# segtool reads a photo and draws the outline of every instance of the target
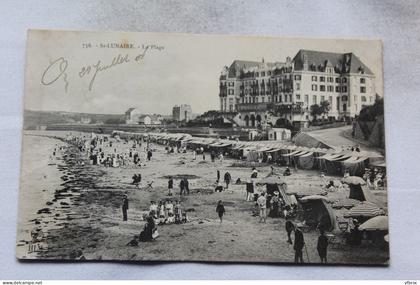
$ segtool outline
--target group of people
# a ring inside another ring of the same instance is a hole
[[[143,242],[150,241],[158,237],[159,234],[157,230],[157,225],[174,224],[180,224],[188,222],[187,212],[183,208],[180,201],[176,199],[173,203],[172,200],[162,200],[157,203],[155,201],[151,201],[147,214],[144,215],[143,218],[146,222],[141,232],[139,237],[139,241]],[[128,219],[129,200],[127,194],[124,194],[122,200],[122,207],[123,221],[127,221]]]
[[[287,235],[287,243],[293,244],[293,248],[295,252],[295,257],[294,259],[295,263],[304,263],[303,252],[305,249],[307,257],[309,263],[309,257],[306,246],[304,236],[299,224],[297,224],[290,220],[286,220],[285,228]],[[328,246],[329,242],[324,230],[322,228],[318,230],[320,233],[317,242],[317,251],[320,259],[320,263],[327,263],[327,254]],[[294,241],[293,243],[291,236],[293,232],[294,236]]]
[[[363,179],[365,180],[368,187],[372,189],[377,190],[380,188],[378,187],[383,187],[385,186],[386,176],[385,171],[382,171],[376,168],[365,168],[365,171],[363,175]]]

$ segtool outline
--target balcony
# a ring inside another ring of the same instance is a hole
[[[236,104],[237,111],[240,112],[262,112],[270,110],[272,110],[274,106],[273,103],[270,103],[266,102],[264,103],[242,103]]]

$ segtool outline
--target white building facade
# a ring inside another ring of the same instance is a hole
[[[275,125],[278,120],[286,120],[291,124],[302,127],[306,126],[308,121],[312,119],[310,112],[310,107],[315,104],[319,105],[324,101],[328,101],[330,111],[321,117],[332,119],[354,118],[364,106],[373,104],[375,100],[375,77],[371,70],[353,53],[335,53],[305,50],[300,50],[293,59],[288,57],[285,62],[267,63],[263,60],[258,62],[235,60],[230,66],[223,69],[220,78],[219,88],[220,110],[224,112],[239,112],[239,125],[247,127],[264,127],[270,125]]]

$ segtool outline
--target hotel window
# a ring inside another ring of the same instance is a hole
[[[325,85],[320,85],[320,91],[325,91]]]
[[[293,102],[292,95],[292,94],[289,95],[290,101],[291,102]]]
[[[334,87],[332,86],[327,86],[327,91],[329,92],[333,92],[334,91]]]
[[[340,83],[340,78],[338,77],[336,77],[335,80],[336,83]]]
[[[361,100],[362,102],[366,102],[367,101],[366,96],[361,96]]]
[[[296,90],[298,90],[299,92],[300,88],[300,83],[296,83]]]
[[[309,95],[305,95],[305,103],[309,104]]]
[[[281,104],[282,100],[282,95],[279,95],[279,101]]]
[[[269,95],[267,99],[268,99],[268,102],[271,102],[271,97]]]
[[[301,75],[295,75],[294,78],[295,80],[300,81],[301,79]]]
[[[265,101],[265,97],[262,97],[261,100],[262,103],[266,102]]]
[[[278,102],[278,97],[276,96],[278,95],[274,96],[274,101],[277,102]]]
[[[342,83],[347,83],[347,78],[345,77],[342,78]]]
[[[333,102],[333,97],[331,96],[329,96],[329,102],[331,106]]]
[[[229,89],[229,93],[227,94],[232,95],[234,94],[234,90],[233,89]]]
[[[335,89],[335,91],[339,93],[340,91],[340,86],[336,86]]]
[[[284,96],[284,102],[287,102],[288,101],[288,97],[286,93]]]
[[[317,76],[312,76],[312,81],[317,81]]]
[[[325,100],[325,96],[321,96],[321,101],[320,102],[326,101]]]
[[[256,77],[259,77],[259,73],[257,71],[255,74]]]
[[[245,95],[248,95],[248,89],[245,89]]]
[[[334,82],[333,77],[328,77],[327,81],[330,82]]]
[[[300,94],[296,94],[296,100],[299,100],[300,102],[301,96],[300,98]]]
[[[241,101],[241,103],[244,103],[244,98],[242,96]]]
[[[316,84],[312,84],[312,91],[317,91],[317,85]]]
[[[271,76],[271,71],[269,71],[267,72],[268,76]]]
[[[366,87],[362,86],[360,88],[360,93],[366,93]]]
[[[229,86],[234,86],[234,82],[229,82]]]
[[[324,76],[320,76],[319,80],[320,78],[320,82],[325,82],[325,77]]]
[[[312,98],[313,103],[312,101],[313,104],[317,104],[317,96],[315,95],[313,95],[313,100]]]
[[[365,83],[365,78],[360,78],[360,83],[363,84]]]
[[[349,99],[348,98],[347,96],[342,96],[342,101],[345,102]]]
[[[343,92],[343,93],[347,92],[347,86],[342,86],[341,88],[341,92]]]

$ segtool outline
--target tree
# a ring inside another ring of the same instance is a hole
[[[321,107],[317,104],[314,104],[310,106],[310,113],[313,118],[313,121],[316,121],[316,118],[317,116],[322,114],[322,112],[323,112]]]
[[[313,121],[316,121],[317,116],[323,115],[328,113],[330,110],[330,105],[329,101],[325,101],[327,100],[320,102],[320,105],[316,104],[315,104],[310,107],[310,113],[313,117]]]
[[[372,121],[376,120],[377,116],[383,115],[384,113],[384,105],[383,98],[380,98],[376,99],[374,104],[370,106],[367,106],[363,107],[359,114],[358,119],[360,121]]]
[[[321,115],[326,114],[330,111],[330,105],[329,101],[325,101],[327,100],[323,101],[320,104],[320,109]]]

